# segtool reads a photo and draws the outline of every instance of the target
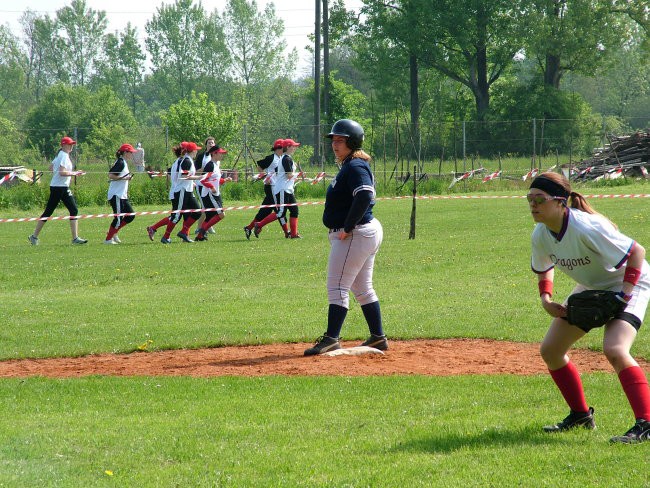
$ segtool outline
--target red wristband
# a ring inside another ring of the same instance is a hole
[[[540,296],[547,294],[552,297],[553,291],[553,281],[546,279],[538,281],[538,284]]]
[[[637,284],[640,278],[641,274],[641,270],[627,266],[626,265],[623,281],[627,282],[633,285]]]

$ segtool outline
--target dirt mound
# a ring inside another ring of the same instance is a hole
[[[201,377],[224,376],[305,375],[369,376],[414,374],[443,376],[477,374],[512,374],[521,375],[546,374],[547,370],[538,352],[539,344],[518,343],[476,339],[392,341],[385,355],[322,357],[303,357],[303,350],[312,344],[280,344],[188,350],[177,350],[123,354],[105,354],[73,358],[33,359],[0,361],[0,377],[76,377],[92,375],[129,376],[186,376]],[[571,358],[581,372],[613,371],[603,354],[577,348],[571,352]],[[650,372],[650,362],[638,361],[646,373]],[[344,342],[343,347],[350,347],[358,344]]]

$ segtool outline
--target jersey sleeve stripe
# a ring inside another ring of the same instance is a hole
[[[634,240],[628,249],[627,252],[623,258],[619,263],[615,265],[615,269],[619,269],[623,266],[630,256],[633,249],[636,244],[636,240],[635,242]]]
[[[352,195],[353,197],[357,195],[360,191],[370,191],[374,197],[375,193],[375,190],[373,186],[367,185],[363,185],[359,187],[358,187],[353,190]]]

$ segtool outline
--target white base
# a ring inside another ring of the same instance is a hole
[[[321,355],[331,357],[335,356],[350,355],[357,356],[369,354],[377,354],[384,355],[384,352],[372,347],[366,346],[354,346],[356,347],[338,349],[336,350],[327,352]]]

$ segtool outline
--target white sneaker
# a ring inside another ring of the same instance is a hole
[[[103,241],[103,244],[108,245],[114,245],[117,243],[112,239],[107,240]]]
[[[76,237],[76,238],[72,240],[72,244],[77,245],[86,244],[88,241],[85,239],[78,237]]]
[[[121,241],[118,236],[117,234],[113,236],[112,241],[116,244],[120,244],[121,242]]]
[[[29,241],[32,246],[40,245],[39,244],[39,239],[33,235],[30,235],[28,238]]]

